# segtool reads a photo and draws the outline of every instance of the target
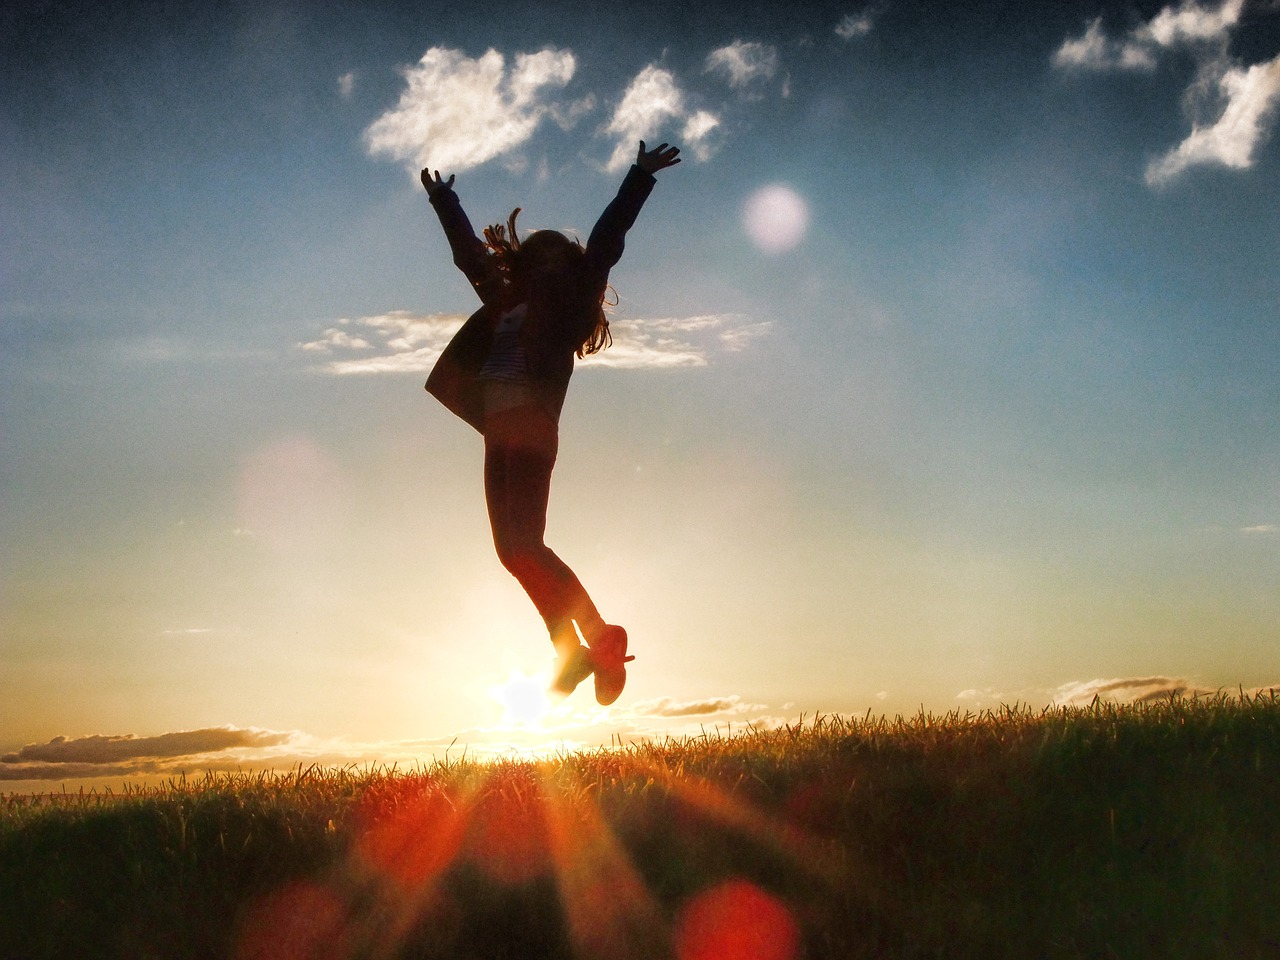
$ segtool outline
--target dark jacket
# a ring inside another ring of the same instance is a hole
[[[589,236],[584,255],[560,283],[539,285],[531,294],[521,334],[533,387],[541,405],[558,422],[573,369],[575,354],[594,327],[610,270],[623,254],[625,234],[634,223],[656,180],[653,176],[632,165],[614,199],[607,206]],[[452,412],[483,433],[483,402],[479,373],[488,356],[495,323],[504,306],[505,291],[493,257],[476,234],[452,188],[442,187],[430,197],[452,250],[454,262],[472,284],[483,304],[467,321],[444,349],[424,387]]]

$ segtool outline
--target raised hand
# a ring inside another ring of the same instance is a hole
[[[679,163],[679,148],[670,146],[665,142],[652,150],[646,150],[645,142],[641,140],[639,144],[639,149],[636,164],[643,171],[651,175],[661,170]]]
[[[452,188],[455,179],[455,175],[450,175],[446,181],[442,180],[439,170],[434,171],[434,180],[432,177],[432,171],[425,167],[421,172],[421,181],[429,196],[433,196],[437,191],[443,188]]]

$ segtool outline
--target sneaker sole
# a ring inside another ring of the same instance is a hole
[[[595,681],[595,695],[598,703],[603,706],[608,706],[615,702],[622,693],[626,683],[626,671],[625,664],[635,659],[634,656],[625,656],[621,662],[615,664],[603,665],[597,662],[594,669]]]

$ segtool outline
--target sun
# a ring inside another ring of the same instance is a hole
[[[527,675],[517,669],[513,669],[506,682],[495,685],[489,689],[490,696],[503,707],[503,724],[524,727],[537,727],[553,707],[548,695],[548,678],[543,674]]]

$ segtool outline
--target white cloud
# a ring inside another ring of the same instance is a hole
[[[1147,165],[1146,180],[1150,186],[1164,185],[1193,166],[1213,165],[1240,170],[1253,166],[1255,149],[1267,138],[1280,96],[1280,57],[1246,67],[1229,55],[1230,34],[1238,26],[1245,0],[1228,0],[1212,8],[1191,0],[1186,0],[1177,7],[1165,7],[1148,21],[1133,28],[1119,40],[1106,36],[1100,17],[1091,21],[1081,37],[1066,40],[1054,55],[1053,64],[1060,69],[1100,71],[1153,69],[1161,55],[1187,50],[1199,65],[1197,77],[1185,95],[1192,126],[1187,138]]]
[[[1239,170],[1253,166],[1255,149],[1269,134],[1271,121],[1280,102],[1280,55],[1270,61],[1244,68],[1234,67],[1226,70],[1215,83],[1225,105],[1216,120],[1207,126],[1193,125],[1192,132],[1177,146],[1150,164],[1146,172],[1147,183],[1161,186],[1191,166],[1216,165]]]
[[[464,171],[516,149],[531,138],[542,118],[556,105],[544,99],[546,91],[565,87],[575,74],[576,62],[573,53],[549,48],[533,54],[518,53],[509,71],[504,56],[492,48],[476,60],[466,57],[462,52],[435,46],[425,53],[418,64],[403,71],[406,87],[397,106],[374,121],[365,131],[365,143],[371,155],[385,154],[408,165],[414,172],[425,166],[453,172]]]
[[[684,97],[671,72],[650,64],[642,70],[629,85],[604,131],[619,141],[605,167],[613,172],[625,168],[633,159],[640,139],[655,140],[658,131],[671,119],[685,115]],[[647,142],[646,146],[657,146]]]
[[[416,65],[402,69],[405,85],[398,103],[371,123],[362,135],[369,155],[403,162],[412,173],[424,167],[459,173],[496,159],[515,174],[530,170],[533,162],[520,152],[547,119],[567,133],[598,108],[602,98],[592,90],[570,98],[560,95],[576,75],[576,58],[571,50],[549,48],[508,58],[493,48],[475,59],[443,46],[429,48]],[[671,70],[650,63],[629,82],[599,132],[615,142],[604,168],[610,172],[621,170],[633,159],[640,139],[654,146],[666,139],[675,140],[691,158],[703,162],[713,157],[724,129],[720,113],[706,107],[688,94]],[[756,42],[736,41],[707,54],[703,72],[721,76],[734,89],[742,92],[775,79],[780,66],[776,47]],[[357,74],[350,72],[338,78],[339,95],[349,99],[356,85]],[[782,96],[790,94],[788,77],[782,83]],[[750,101],[758,95],[737,98]]]
[[[1240,528],[1240,532],[1255,535],[1268,535],[1280,533],[1280,525],[1272,524],[1257,524]]]
[[[1054,65],[1060,68],[1100,71],[1111,70],[1149,70],[1155,66],[1155,58],[1144,43],[1131,40],[1117,41],[1110,39],[1104,35],[1100,18],[1095,18],[1088,26],[1083,36],[1065,41],[1054,56]]]
[[[301,349],[317,352],[330,352],[334,350],[359,350],[371,348],[370,343],[362,337],[354,336],[345,330],[336,327],[326,330],[322,336],[316,340],[300,344]]]
[[[1243,7],[1244,0],[1227,0],[1215,9],[1203,7],[1192,0],[1185,0],[1177,9],[1170,7],[1163,8],[1145,27],[1139,29],[1139,35],[1149,36],[1152,41],[1162,47],[1171,47],[1181,43],[1190,43],[1225,40],[1231,28],[1237,24]]]
[[[354,91],[356,76],[354,72],[347,72],[340,76],[337,83],[339,94],[344,100],[350,99]]]
[[[875,13],[869,8],[860,13],[850,13],[845,15],[834,28],[834,32],[841,40],[848,41],[867,35],[873,29]]]
[[[339,321],[339,326],[327,328],[317,339],[297,344],[304,351],[332,355],[320,368],[325,372],[341,375],[354,374],[419,372],[429,371],[453,335],[467,318],[461,314],[420,314],[399,310],[379,315]]]
[[[582,363],[586,368],[599,367],[622,369],[667,369],[681,367],[706,367],[708,363],[705,353],[693,346],[671,339],[654,339],[640,332],[616,330],[613,345],[607,350],[585,358]]]
[[[300,350],[326,358],[316,369],[334,375],[428,372],[466,317],[460,314],[417,314],[407,311],[393,311],[380,315],[339,321],[338,325],[324,330],[316,339],[298,344]],[[737,314],[718,314],[678,318],[612,320],[613,346],[582,361],[583,367],[646,368],[707,367],[710,355],[740,351],[769,332],[772,324]]]
[[[616,139],[617,143],[605,167],[609,171],[619,171],[633,160],[639,141],[643,139],[650,148],[662,141],[661,130],[670,123],[681,123],[679,147],[699,161],[707,161],[714,153],[717,146],[712,135],[721,129],[721,117],[709,110],[690,106],[672,71],[649,64],[630,83],[603,132]]]
[[[1101,17],[1097,17],[1090,22],[1084,34],[1077,38],[1066,40],[1054,55],[1054,65],[1060,67],[1100,67],[1104,65],[1110,65],[1107,53],[1108,41],[1102,31]]]
[[[738,351],[770,331],[771,323],[755,322],[740,314],[710,314],[679,318],[660,318],[616,321],[610,324],[614,334],[614,345],[607,350],[587,358],[583,365],[632,369],[647,368],[706,367],[712,354]]]
[[[778,58],[776,47],[756,42],[735,41],[727,46],[712,51],[706,58],[704,71],[723,75],[732,89],[743,89],[758,80],[765,81],[772,79],[778,68]]]
[[[719,118],[715,115],[705,110],[699,110],[687,119],[682,134],[682,140],[694,153],[696,159],[703,161],[708,160],[713,151],[711,144],[707,140],[708,135],[721,124]]]
[[[1149,21],[1133,28],[1121,39],[1112,39],[1104,34],[1101,17],[1093,18],[1080,38],[1066,40],[1055,54],[1054,63],[1057,67],[1093,70],[1148,70],[1153,68],[1160,51],[1184,47],[1210,48],[1218,54],[1224,49],[1232,28],[1237,24],[1244,0],[1228,0],[1217,8],[1205,8],[1191,0],[1187,0],[1180,7],[1165,7]]]

